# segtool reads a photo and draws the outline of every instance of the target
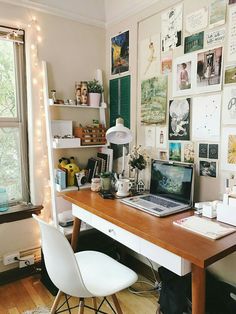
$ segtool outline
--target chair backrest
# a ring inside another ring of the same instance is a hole
[[[87,290],[83,282],[79,268],[73,251],[68,241],[64,235],[54,226],[50,225],[39,218],[33,214],[33,218],[39,223],[41,234],[42,248],[44,255],[45,263],[48,274],[50,278],[56,287],[63,292],[69,295],[79,297],[92,297],[91,293]]]

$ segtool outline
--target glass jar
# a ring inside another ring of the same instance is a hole
[[[2,212],[8,210],[8,196],[5,188],[1,188],[0,186],[0,212]]]
[[[101,179],[99,178],[92,178],[91,183],[91,190],[95,192],[99,192],[101,188]]]
[[[109,191],[110,193],[111,189],[111,177],[109,176],[105,176],[107,177],[101,177],[101,190],[104,191],[108,192]]]

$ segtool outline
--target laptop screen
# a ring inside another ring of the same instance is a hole
[[[170,163],[157,160],[153,160],[151,170],[151,178],[150,193],[158,196],[162,196],[171,199],[184,203],[189,204],[191,203],[192,191],[193,170],[193,166],[184,164],[176,163]]]

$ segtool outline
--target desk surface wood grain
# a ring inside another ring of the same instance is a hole
[[[167,217],[159,218],[126,205],[122,203],[118,199],[112,200],[105,200],[98,194],[89,190],[84,190],[80,191],[75,191],[67,192],[62,196],[70,202],[77,205],[102,218],[142,238],[155,244],[188,260],[192,263],[202,268],[204,268],[236,250],[236,233],[227,236],[217,240],[212,240],[183,229],[173,225],[173,221],[179,219],[193,215],[193,211],[189,210],[181,213],[172,215]]]

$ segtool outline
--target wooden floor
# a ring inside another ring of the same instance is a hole
[[[0,286],[0,314],[17,314],[22,313],[27,310],[31,310],[40,307],[46,307],[50,308],[53,302],[54,297],[45,287],[38,278],[32,276],[6,285]],[[124,314],[155,314],[157,309],[157,294],[153,293],[146,295],[138,296],[126,290],[125,290],[117,294],[117,296]],[[77,305],[77,299],[75,298],[70,299],[70,305]],[[112,311],[105,305],[101,308],[108,313],[112,313]],[[87,308],[84,312],[86,314],[95,313]],[[71,311],[74,313],[78,313],[78,308]],[[86,300],[86,304],[91,305],[90,300]],[[146,285],[143,289],[148,287]],[[140,284],[138,288],[140,289]]]

